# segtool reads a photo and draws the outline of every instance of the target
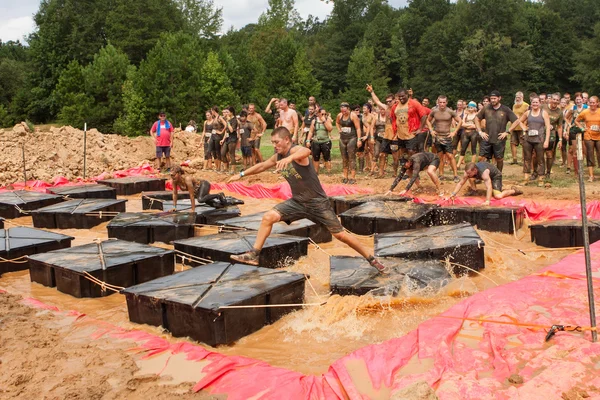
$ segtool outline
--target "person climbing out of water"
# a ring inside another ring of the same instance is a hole
[[[465,183],[469,181],[472,190],[475,191],[476,189],[473,179],[477,179],[482,180],[487,189],[486,194],[486,200],[483,205],[490,205],[490,201],[492,196],[496,199],[501,199],[510,196],[517,196],[523,194],[521,190],[514,186],[511,187],[511,189],[503,190],[502,185],[502,172],[495,166],[487,162],[472,163],[472,162],[466,165],[464,174],[462,178],[457,184],[454,191],[450,194],[450,199],[455,198],[457,194]]]
[[[369,263],[381,273],[388,273],[387,269],[379,260],[375,258],[373,252],[364,247],[357,239],[345,231],[332,208],[328,197],[322,187],[317,174],[309,159],[311,152],[307,147],[293,145],[290,131],[285,127],[279,127],[272,131],[271,139],[276,153],[265,161],[229,178],[228,182],[234,182],[248,175],[255,175],[274,167],[279,171],[289,184],[292,192],[292,198],[278,204],[264,215],[252,250],[243,254],[230,256],[234,261],[258,266],[260,252],[272,230],[274,224],[282,220],[288,223],[305,218],[325,226],[335,238],[345,243],[366,258]]]
[[[438,194],[441,195],[440,183],[437,174],[437,170],[440,164],[440,158],[436,154],[428,152],[422,152],[413,155],[409,158],[404,158],[400,159],[400,163],[401,169],[386,195],[390,195],[406,173],[410,179],[405,189],[398,194],[402,196],[408,192],[414,184],[419,188],[420,186],[419,172],[426,170],[428,175],[435,186]]]
[[[173,199],[173,209],[170,211],[176,211],[178,188],[189,191],[191,206],[191,212],[194,213],[196,200],[200,203],[203,203],[215,208],[222,208],[228,205],[224,193],[210,194],[210,183],[206,180],[197,180],[186,174],[180,166],[174,166],[171,172]]]

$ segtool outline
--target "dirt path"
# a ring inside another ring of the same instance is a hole
[[[142,374],[138,363],[142,356],[127,353],[133,344],[107,339],[91,340],[82,327],[75,327],[70,323],[74,318],[55,316],[51,311],[39,310],[23,304],[20,296],[0,292],[0,366],[0,399],[29,399],[64,400],[129,399],[133,400],[160,399],[218,399],[223,397],[191,393],[191,383],[173,384],[168,377],[161,377],[155,374]]]

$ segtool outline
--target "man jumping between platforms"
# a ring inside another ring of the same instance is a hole
[[[311,151],[303,146],[293,145],[290,131],[285,127],[279,127],[272,131],[271,139],[276,153],[267,160],[231,177],[227,182],[234,182],[247,175],[254,175],[275,167],[288,182],[292,192],[292,198],[277,205],[264,215],[252,250],[240,255],[232,255],[231,258],[236,261],[252,265],[258,265],[260,252],[275,223],[282,221],[289,223],[305,218],[323,225],[331,232],[334,237],[348,245],[367,259],[370,264],[382,273],[388,272],[382,263],[374,257],[373,253],[361,245],[359,241],[345,231],[330,205],[329,199],[322,187],[317,174],[309,159]]]

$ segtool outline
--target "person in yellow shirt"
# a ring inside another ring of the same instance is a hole
[[[582,111],[576,118],[576,125],[583,130],[584,128],[584,138],[587,165],[589,174],[589,182],[594,182],[594,152],[596,152],[596,156],[599,164],[600,164],[600,112],[598,109],[598,104],[599,100],[597,96],[593,96],[589,98],[588,103],[589,108]],[[583,121],[585,124],[585,129],[582,123]]]
[[[514,165],[518,164],[517,157],[517,148],[519,145],[523,146],[524,137],[523,135],[524,131],[524,127],[522,123],[519,124],[512,133],[510,142],[511,148],[512,160],[511,164]],[[517,117],[520,118],[529,108],[529,104],[524,101],[524,97],[523,92],[520,91],[515,94],[515,102],[512,108]]]

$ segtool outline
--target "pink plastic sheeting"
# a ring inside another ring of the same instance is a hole
[[[247,186],[243,183],[236,182],[223,184],[219,183],[211,184],[211,191],[216,191],[223,190],[245,196],[259,199],[264,198],[274,198],[286,200],[292,197],[291,190],[289,184],[284,183],[268,186],[260,184],[255,184]],[[340,185],[322,185],[325,191],[328,196],[334,196],[367,193],[371,193],[373,189],[367,189],[356,186]]]
[[[527,213],[528,218],[534,221],[565,219],[581,219],[581,206],[579,202],[567,200],[532,200],[516,197],[509,197],[500,200],[492,199],[491,206],[513,206],[524,207]],[[449,200],[441,199],[430,200],[422,198],[415,198],[414,201],[418,203],[433,203],[441,205],[480,205],[486,200],[481,197],[458,197],[453,202]],[[600,219],[600,201],[596,200],[587,202],[587,214],[589,218]]]
[[[354,366],[363,364],[376,392],[387,388],[393,393],[415,382],[425,381],[435,389],[439,399],[464,399],[555,398],[575,385],[600,387],[600,377],[596,365],[600,352],[600,345],[589,342],[590,333],[559,333],[548,343],[543,342],[547,331],[541,329],[491,323],[474,323],[440,316],[424,322],[414,331],[403,337],[363,348],[335,362],[322,377],[299,376],[293,372],[265,366],[261,363],[246,362],[239,364],[227,358],[203,368],[207,376],[196,385],[195,389],[208,389],[212,393],[228,393],[228,399],[244,399],[260,394],[257,398],[264,399],[290,398],[295,399],[339,398],[364,399],[369,398],[352,379],[348,369],[349,361]],[[583,253],[579,252],[542,271],[554,272],[546,275],[535,274],[518,281],[478,293],[456,305],[442,315],[456,318],[487,319],[550,326],[554,324],[589,326]],[[592,246],[593,268],[597,275],[600,270],[600,242]],[[524,384],[515,386],[507,384],[507,377],[516,373],[524,377]],[[270,377],[265,380],[256,380],[259,376]],[[596,297],[600,296],[600,290],[596,290]]]
[[[157,171],[147,163],[141,166],[122,170],[115,171],[110,174],[105,172],[95,177],[92,177],[85,180],[78,178],[74,181],[69,181],[67,178],[60,176],[53,178],[52,183],[39,180],[29,181],[25,184],[24,182],[15,182],[10,190],[5,187],[0,188],[0,191],[15,190],[29,190],[45,192],[48,187],[69,186],[95,183],[98,180],[106,179],[110,177],[114,178],[118,178],[130,176],[141,176],[139,175],[154,177]]]
[[[209,362],[202,370],[203,378],[195,385],[194,390],[205,390],[213,394],[226,393],[229,400],[256,399],[267,400],[284,399],[370,399],[376,392],[392,394],[415,382],[424,381],[436,390],[436,394],[440,400],[499,399],[545,399],[560,398],[561,394],[576,386],[583,389],[596,390],[597,397],[591,392],[592,398],[598,398],[600,385],[597,363],[600,356],[600,344],[591,344],[589,331],[584,333],[559,332],[547,343],[543,341],[547,331],[536,326],[504,325],[485,321],[500,321],[546,326],[556,324],[588,326],[587,292],[584,270],[584,255],[580,251],[541,271],[517,281],[478,293],[464,300],[444,313],[421,324],[417,329],[402,337],[362,348],[337,361],[322,376],[313,376],[271,366],[262,361],[236,356],[226,356],[190,343],[174,343],[142,331],[128,330],[98,321],[93,338],[108,337],[135,341],[146,357],[166,352],[173,354],[184,353],[188,360]],[[596,284],[600,283],[600,241],[592,245],[593,267]],[[512,373],[523,377],[524,384],[509,384],[507,379]],[[53,307],[28,298],[28,304],[55,311]],[[85,315],[72,311],[68,315],[81,319]],[[360,377],[361,384],[352,379],[351,370]],[[464,317],[478,322],[463,321]],[[600,292],[597,288],[595,295],[599,298]]]

